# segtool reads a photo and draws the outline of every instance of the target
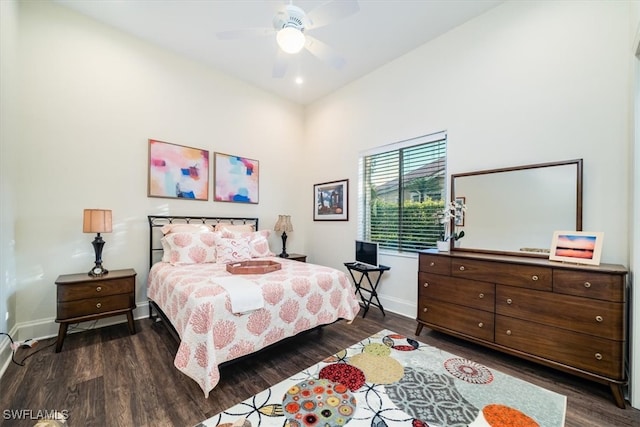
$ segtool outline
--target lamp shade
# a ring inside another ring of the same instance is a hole
[[[305,44],[306,39],[302,31],[294,27],[286,27],[280,30],[279,30],[276,36],[276,39],[279,46],[284,52],[291,54],[295,54],[301,51]]]
[[[279,215],[276,223],[274,227],[274,230],[278,232],[289,232],[293,231],[293,227],[291,222],[290,215]]]
[[[112,210],[96,209],[84,209],[83,230],[84,233],[108,233],[112,232]]]

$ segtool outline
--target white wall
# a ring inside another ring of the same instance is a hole
[[[103,253],[104,266],[109,269],[134,267],[138,273],[137,301],[144,306],[148,261],[148,235],[147,214],[189,214],[260,217],[260,228],[272,228],[279,213],[290,213],[295,220],[308,212],[305,205],[292,196],[298,188],[292,177],[300,173],[296,160],[301,157],[303,111],[300,106],[280,99],[190,61],[185,60],[56,5],[45,2],[20,2],[19,7],[19,76],[17,81],[20,91],[19,117],[20,139],[4,140],[15,153],[9,161],[15,168],[11,176],[16,199],[14,232],[17,243],[17,289],[2,287],[15,293],[16,306],[11,315],[21,324],[20,333],[23,337],[38,337],[56,332],[55,279],[61,274],[87,271],[94,264],[93,235],[82,234],[82,212],[84,208],[107,208],[113,210],[113,233],[103,235],[106,244]],[[148,138],[205,149],[260,160],[260,204],[244,204],[147,198],[147,172]],[[287,243],[290,251],[304,252],[304,224],[299,222]],[[273,246],[280,249],[280,240],[273,235]]]
[[[453,30],[312,105],[307,111],[306,134],[310,157],[331,161],[331,167],[314,169],[307,184],[346,178],[352,182],[350,204],[352,221],[340,224],[314,223],[309,231],[310,254],[324,264],[336,266],[353,257],[352,243],[357,231],[357,164],[359,151],[441,130],[448,130],[448,174],[508,166],[580,158],[584,158],[584,199],[583,230],[605,232],[602,262],[629,265],[630,190],[632,179],[629,161],[633,120],[631,80],[632,46],[638,19],[630,20],[631,2],[532,2],[508,2]],[[392,269],[384,275],[379,290],[384,307],[414,317],[416,312],[417,259],[408,257],[385,256],[381,261]]]

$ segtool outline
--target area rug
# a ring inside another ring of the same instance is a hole
[[[404,426],[455,427],[459,426],[488,427],[529,426],[558,427],[565,425],[566,397],[487,367],[387,330],[382,331],[281,382],[201,423],[197,427],[325,427],[332,426],[365,427]]]

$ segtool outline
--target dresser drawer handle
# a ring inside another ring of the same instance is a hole
[[[533,281],[538,281],[539,279],[540,278],[536,275],[533,275],[532,278]]]
[[[506,335],[510,336],[511,334],[512,336],[512,331],[511,330],[507,330],[506,333]]]
[[[484,294],[482,293],[480,293],[479,296],[480,299],[484,298]]]
[[[603,322],[603,317],[599,315],[595,317],[595,320],[598,322]]]
[[[589,288],[591,287],[591,283],[589,282],[585,282],[584,285],[585,288]]]
[[[102,304],[101,303],[97,303],[96,306],[96,308],[99,308],[97,309],[101,308]]]
[[[423,287],[427,288],[429,286],[428,282],[425,282],[423,285]]]
[[[432,267],[435,266],[435,262],[431,261],[433,262],[429,262],[431,263],[429,264],[431,268]]]
[[[102,289],[101,286],[97,286],[99,287],[96,287],[96,292],[101,292]]]
[[[460,266],[459,269],[460,271],[464,271],[465,269],[465,267],[464,266]]]
[[[423,312],[426,312],[424,313],[428,312],[428,308],[424,307],[426,308],[423,308]]]
[[[478,325],[479,328],[482,328],[484,326],[483,322],[479,322]]]
[[[595,354],[595,359],[600,360],[602,360],[603,357],[602,354],[598,353]]]
[[[513,302],[511,298],[507,298],[506,301],[507,304],[512,304],[512,302]]]

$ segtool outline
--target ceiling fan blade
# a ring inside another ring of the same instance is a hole
[[[287,69],[287,60],[286,55],[282,50],[278,48],[275,61],[273,68],[272,75],[273,78],[282,78],[285,76]]]
[[[248,28],[232,30],[222,31],[216,33],[217,38],[221,40],[226,40],[248,38],[252,38],[269,36],[274,34],[275,30],[273,28],[263,27],[258,28]]]
[[[335,21],[342,19],[355,13],[360,10],[357,0],[332,0],[308,12],[307,17],[310,21],[309,29],[313,29],[327,25]]]
[[[306,35],[305,38],[306,38],[305,47],[309,52],[321,60],[329,64],[334,68],[339,69],[343,68],[346,63],[345,59],[343,58],[329,46],[313,37]]]

